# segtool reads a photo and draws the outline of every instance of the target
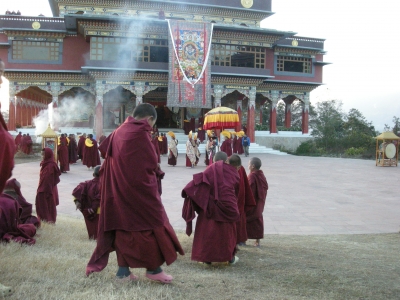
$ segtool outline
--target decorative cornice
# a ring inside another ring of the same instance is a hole
[[[265,82],[257,86],[257,91],[263,92],[271,90],[286,91],[295,91],[296,93],[303,92],[310,92],[319,86],[321,85],[319,84],[306,84],[286,83],[277,83]]]
[[[267,34],[256,33],[239,31],[239,27],[238,30],[234,31],[229,30],[229,31],[218,30],[214,30],[213,35],[213,42],[220,42],[217,40],[231,40],[233,39],[242,41],[246,42],[250,42],[265,43],[272,44],[282,38],[282,36]]]
[[[10,81],[23,81],[46,82],[75,82],[79,83],[86,82],[91,82],[93,81],[91,77],[87,75],[81,74],[74,74],[52,73],[46,73],[24,72],[7,72],[3,75]]]
[[[74,14],[82,10],[87,15],[114,15],[127,17],[129,16],[158,18],[159,11],[163,11],[166,18],[182,18],[186,20],[197,21],[214,21],[218,23],[228,23],[239,24],[244,23],[249,26],[255,27],[259,27],[262,20],[271,15],[270,12],[253,11],[245,9],[244,10],[206,6],[176,4],[169,2],[137,1],[113,0],[72,0],[68,1],[62,0],[55,0],[58,4],[60,15]]]
[[[42,37],[49,38],[54,38],[61,39],[65,38],[66,34],[64,33],[56,32],[32,31],[12,30],[4,30],[4,32],[7,36],[12,37],[18,36],[25,37],[37,37],[44,38]]]
[[[137,72],[133,73],[131,72],[104,72],[90,71],[89,73],[91,77],[95,80],[111,80],[116,79],[114,80],[136,81],[149,81],[164,82],[168,82],[168,74],[166,73],[155,73]]]
[[[301,54],[316,55],[321,53],[321,50],[323,53],[323,50],[311,49],[297,48],[289,47],[285,47],[279,46],[274,48],[274,53],[279,56],[279,52],[290,53]]]
[[[236,85],[253,86],[257,86],[261,84],[265,79],[263,78],[258,78],[250,77],[252,78],[246,77],[239,77],[219,76],[212,76],[211,79],[211,83],[214,85]]]

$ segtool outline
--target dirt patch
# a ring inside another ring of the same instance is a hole
[[[114,282],[117,265],[115,252],[111,254],[107,269],[88,277],[84,275],[86,265],[95,247],[95,242],[88,240],[84,221],[68,217],[59,217],[55,226],[46,224],[38,231],[37,242],[34,246],[21,246],[15,243],[0,245],[0,276],[2,284],[14,287],[15,293],[7,299],[190,299],[365,299],[400,299],[400,289],[399,234],[300,236],[287,236],[269,235],[262,240],[261,249],[250,246],[241,247],[237,255],[241,260],[233,266],[222,264],[209,266],[190,261],[192,239],[181,233],[177,233],[186,254],[170,266],[162,268],[175,277],[173,284],[164,285],[149,281],[144,275],[144,269],[132,269],[133,273],[139,275],[139,282],[120,285]]]

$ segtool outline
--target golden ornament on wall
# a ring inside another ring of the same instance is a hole
[[[292,46],[298,46],[298,41],[297,40],[293,40],[292,42]]]
[[[32,23],[32,28],[36,30],[39,29],[40,29],[41,25],[39,22],[36,21]]]
[[[253,0],[241,0],[241,3],[243,7],[247,8],[251,8],[253,5]]]

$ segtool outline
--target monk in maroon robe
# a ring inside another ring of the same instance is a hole
[[[0,174],[0,240],[4,241],[8,241],[12,240],[23,243],[34,244],[36,240],[32,238],[36,233],[36,229],[34,225],[30,224],[20,224],[19,215],[20,217],[21,208],[16,200],[6,194],[2,193],[7,181],[11,176],[14,165],[15,142],[11,135],[9,134],[4,120],[1,114],[0,115]],[[0,84],[1,82],[1,76],[2,70],[0,65]],[[4,70],[4,64],[0,61],[3,68]]]
[[[240,178],[240,184],[238,198],[238,207],[240,215],[240,219],[237,223],[237,244],[244,246],[248,238],[247,234],[246,223],[246,211],[247,211],[255,207],[256,205],[249,183],[246,172],[242,165],[238,171]],[[240,161],[240,157],[236,154],[233,154],[230,159],[232,159],[236,156]]]
[[[27,137],[26,139],[26,134],[23,134],[21,140],[20,147],[20,151],[23,151],[21,152],[26,153],[26,143]]]
[[[230,138],[226,137],[220,148],[220,150],[226,153],[228,157],[232,155],[232,140]]]
[[[86,133],[83,134],[83,135],[79,137],[78,146],[78,154],[79,160],[80,158],[83,163],[83,151],[85,144],[86,137]]]
[[[202,127],[199,127],[198,130],[198,139],[199,139],[201,143],[203,143],[205,139],[205,131],[206,130],[202,129]]]
[[[87,166],[88,169],[96,167],[96,166],[101,164],[100,159],[100,157],[98,149],[97,141],[93,139],[93,135],[89,134],[87,140],[86,138],[83,150],[83,164]]]
[[[61,134],[61,136],[59,139],[59,144],[57,149],[58,159],[58,160],[60,164],[60,169],[61,173],[66,173],[70,170],[69,167],[69,158],[68,143],[67,139],[64,134]]]
[[[33,142],[31,137],[28,132],[27,136],[26,134],[25,143],[25,153],[29,155],[33,153],[32,146],[33,148]]]
[[[102,134],[99,139],[99,146],[106,138],[107,137],[103,134]]]
[[[134,281],[139,278],[132,274],[128,268],[147,268],[146,277],[164,283],[169,283],[174,279],[159,267],[165,262],[169,265],[177,259],[177,252],[183,255],[184,253],[173,229],[170,224],[160,197],[157,175],[160,171],[156,152],[151,140],[150,132],[156,121],[157,115],[155,108],[147,103],[137,105],[131,118],[130,117],[103,142],[101,146],[107,149],[105,161],[100,171],[101,191],[101,208],[97,241],[97,245],[87,266],[86,273],[99,272],[105,268],[108,263],[109,253],[115,249],[119,268],[116,276],[119,281]]]
[[[17,152],[20,148],[22,138],[22,134],[20,131],[16,137],[15,138],[15,142],[16,150]]]
[[[218,152],[215,156],[216,162],[208,167],[204,172],[193,175],[193,180],[186,185],[182,192],[182,197],[185,198],[182,213],[182,218],[187,222],[186,233],[189,237],[192,232],[192,221],[195,217],[195,211],[197,215],[191,260],[207,263],[216,262],[228,262],[234,263],[239,259],[235,257],[236,247],[236,223],[239,218],[239,213],[237,205],[237,195],[239,188],[239,176],[236,167],[226,163],[227,157],[224,152]]]
[[[242,137],[238,137],[237,142],[236,140],[237,154],[241,154],[240,155],[244,153],[244,151],[242,143],[242,139],[243,139]]]
[[[49,148],[44,148],[42,151],[42,158],[39,182],[35,203],[37,216],[41,221],[45,221],[51,223],[55,223],[56,221],[57,212],[56,207],[59,203],[59,201],[57,185],[60,181],[59,177],[61,174],[57,164],[54,161],[53,151]]]
[[[249,162],[249,167],[250,173],[248,177],[250,186],[256,202],[256,207],[246,212],[247,222],[247,234],[249,239],[257,239],[253,246],[260,247],[260,241],[264,236],[264,231],[263,212],[268,189],[268,184],[264,174],[262,170],[260,170],[261,166],[261,161],[258,157],[253,157]]]
[[[162,133],[163,147],[163,153],[162,153],[163,155],[168,154],[168,142],[165,132],[163,135]]]
[[[72,164],[76,164],[76,163],[78,159],[78,151],[76,139],[74,134],[70,134],[69,139],[68,149],[69,163]]]
[[[21,184],[14,178],[7,181],[6,184],[5,188],[3,192],[4,193],[10,196],[17,201],[21,209],[21,211],[19,217],[21,224],[33,224],[36,228],[40,227],[40,223],[39,219],[35,216],[32,215],[32,204],[28,202],[27,201],[23,196],[21,192]]]
[[[84,217],[88,233],[89,239],[97,239],[97,234],[98,224],[100,209],[100,183],[99,176],[100,166],[97,166],[94,168],[93,179],[88,181],[82,182],[74,189],[72,193],[76,207],[80,210]]]
[[[235,134],[232,140],[232,152],[233,154],[237,154],[238,152],[237,141],[237,137]]]
[[[162,155],[164,152],[163,146],[163,142],[162,133],[159,137],[158,135],[158,143],[159,153]]]
[[[157,134],[153,134],[153,136],[151,140],[151,144],[152,143],[154,148],[156,152],[158,164],[159,163],[161,162],[160,155],[160,150],[159,146],[158,142],[159,143]]]

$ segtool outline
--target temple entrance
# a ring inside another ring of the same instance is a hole
[[[104,94],[103,103],[103,129],[108,132],[108,131],[112,131],[122,124],[125,120],[127,116],[132,115],[134,107],[135,100],[135,96],[131,91],[127,90],[120,86]]]
[[[152,104],[155,108],[157,112],[157,117],[156,126],[159,128],[179,128],[180,121],[179,112],[179,108],[175,107],[167,107],[167,95],[168,87],[159,87],[154,90],[147,93],[143,98],[143,102],[146,103]]]
[[[95,96],[89,92],[79,87],[74,87],[62,93],[59,97],[59,103],[57,111],[58,115],[58,126],[63,127],[82,127],[93,128],[94,124],[94,112]]]

